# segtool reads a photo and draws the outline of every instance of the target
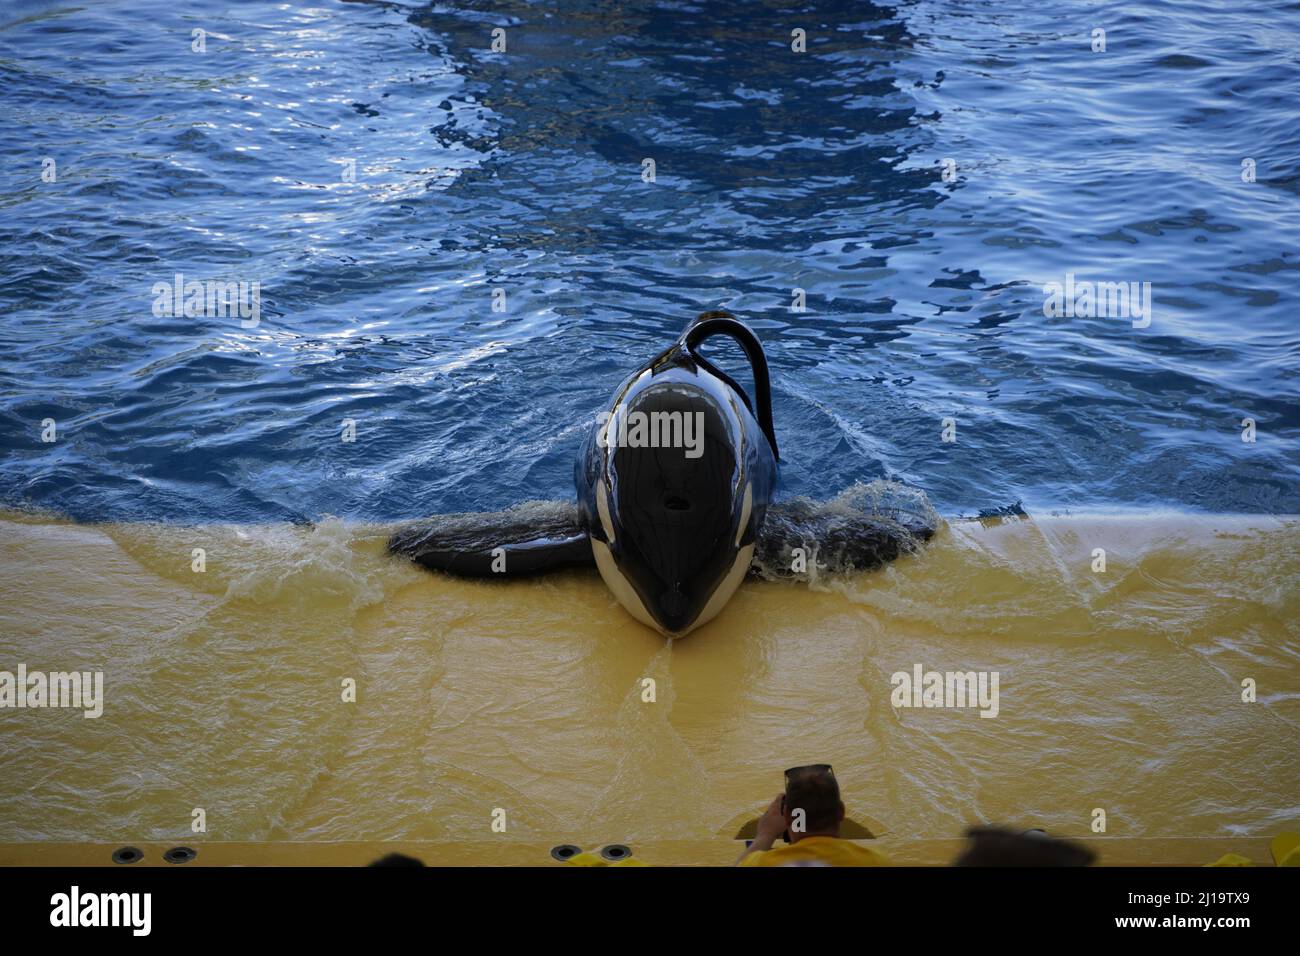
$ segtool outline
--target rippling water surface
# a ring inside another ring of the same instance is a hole
[[[661,349],[698,310],[726,306],[756,326],[770,352],[786,492],[826,497],[855,480],[891,476],[924,488],[945,513],[1022,501],[1031,509],[1159,507],[1220,512],[1300,512],[1300,328],[1295,311],[1300,264],[1300,9],[1294,4],[739,3],[202,3],[108,0],[91,4],[8,3],[0,30],[0,494],[7,505],[52,508],[82,520],[394,519],[569,495],[578,430],[628,370]],[[1044,284],[1066,276],[1153,284],[1153,321],[1043,316]],[[261,283],[261,324],[245,329],[237,317],[155,317],[152,287],[175,276]],[[807,53],[790,51],[794,27],[808,31]],[[957,442],[940,441],[942,419],[957,420]],[[1258,442],[1240,440],[1245,417],[1257,420]],[[494,27],[506,28],[506,53],[491,52]],[[41,442],[43,420],[55,419],[59,441]],[[806,289],[806,312],[791,311],[792,289]],[[355,443],[339,441],[347,418],[358,423]],[[642,159],[655,160],[657,181],[642,182]],[[1106,52],[1092,52],[1093,29],[1106,30]],[[41,181],[46,157],[56,161],[57,181]],[[1256,182],[1242,182],[1244,158],[1255,160]],[[192,30],[206,30],[206,52],[194,52]]]

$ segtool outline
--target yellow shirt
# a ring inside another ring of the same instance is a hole
[[[848,840],[829,836],[808,836],[794,843],[769,850],[752,852],[742,860],[741,865],[745,866],[820,865],[839,867],[866,867],[891,865],[883,854]]]

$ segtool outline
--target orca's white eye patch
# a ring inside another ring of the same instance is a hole
[[[752,509],[752,481],[746,484],[743,498],[740,519],[738,523],[734,543],[734,545],[738,547],[743,536],[749,521]]]
[[[597,510],[602,529],[607,537],[607,541],[612,545],[615,541],[615,534],[609,510],[607,489],[603,479],[597,482],[596,493],[596,500]]]
[[[611,413],[602,413],[607,415],[606,421],[601,427],[601,431],[598,440],[599,446],[607,450],[612,448],[612,444],[616,431],[617,418]]]

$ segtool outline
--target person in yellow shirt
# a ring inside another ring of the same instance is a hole
[[[845,816],[845,809],[833,771],[829,763],[787,769],[785,792],[776,796],[758,823],[755,839],[736,862],[740,866],[772,866],[795,865],[828,866],[887,866],[890,862],[881,853],[840,837],[840,826]],[[774,843],[784,835],[790,845],[773,849]]]

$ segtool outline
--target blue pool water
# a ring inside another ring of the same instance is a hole
[[[81,5],[13,0],[0,13],[0,505],[50,508],[82,520],[396,519],[571,495],[571,462],[584,426],[626,373],[666,346],[697,311],[728,307],[756,328],[769,350],[785,492],[827,497],[855,480],[891,476],[918,486],[947,514],[1023,501],[1029,510],[1150,508],[1269,513],[1300,513],[1300,317],[1300,4],[1283,2],[773,4],[756,2],[244,3],[114,0]],[[1152,283],[1152,320],[1044,315],[1044,285],[1070,274],[1092,281]],[[186,279],[259,282],[260,318],[155,315],[153,286]],[[792,29],[807,30],[807,52],[790,50]],[[942,419],[956,419],[957,442],[941,442]],[[1240,440],[1245,417],[1257,421],[1257,442]],[[505,27],[506,52],[491,51],[493,28]],[[792,289],[806,290],[806,312],[791,311]],[[344,418],[356,420],[356,442],[340,440]],[[42,442],[43,420],[55,420],[57,442]],[[656,181],[642,182],[643,159],[656,161]],[[1243,182],[1242,160],[1254,159],[1256,182]],[[1106,30],[1106,51],[1092,51],[1095,28]]]

